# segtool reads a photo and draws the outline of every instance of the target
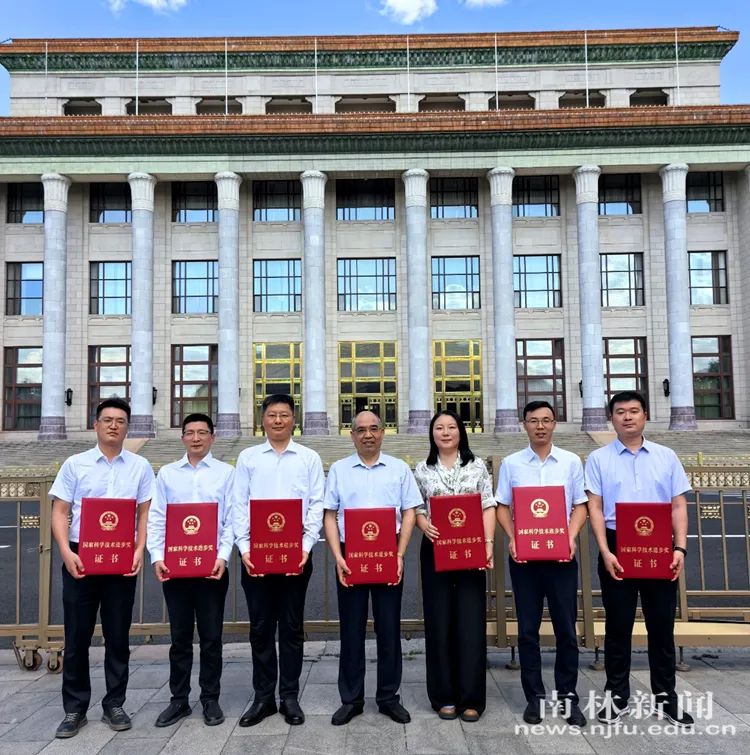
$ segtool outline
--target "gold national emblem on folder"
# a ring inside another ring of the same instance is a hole
[[[99,523],[102,530],[108,532],[112,532],[117,528],[119,521],[118,515],[113,511],[108,510],[108,511],[103,512],[99,518]]]
[[[367,541],[373,541],[377,539],[380,532],[380,529],[377,523],[373,521],[367,521],[362,525],[361,532],[363,538]]]
[[[548,516],[550,507],[548,502],[542,498],[537,498],[532,501],[530,505],[532,516],[535,518],[545,518]]]
[[[267,518],[267,524],[270,531],[276,533],[282,532],[286,524],[286,520],[284,516],[281,512],[272,512]]]
[[[634,527],[637,534],[644,537],[650,536],[653,532],[655,527],[654,521],[648,516],[639,516],[634,523]]]
[[[201,525],[200,519],[194,515],[189,515],[183,519],[182,524],[183,532],[187,535],[191,536],[195,535],[199,532]]]
[[[461,508],[454,508],[449,511],[448,516],[450,526],[454,528],[461,528],[465,526],[467,518],[466,512]]]

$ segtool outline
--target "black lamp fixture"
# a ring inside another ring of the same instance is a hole
[[[579,394],[582,399],[583,396],[583,384],[582,380],[579,380],[578,384]]]
[[[66,406],[70,407],[72,405],[73,397],[73,391],[71,388],[67,388],[65,392],[65,402]]]
[[[670,382],[668,378],[665,378],[662,382],[663,392],[665,397],[669,397],[670,395]]]
[[[152,386],[152,405],[155,405],[157,400],[158,395],[158,391],[156,387]]]

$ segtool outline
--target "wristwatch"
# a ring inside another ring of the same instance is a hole
[[[673,551],[677,551],[681,552],[684,556],[687,556],[687,549],[680,546],[675,545],[672,549]]]

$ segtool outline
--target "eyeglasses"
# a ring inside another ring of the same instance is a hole
[[[127,424],[127,420],[123,418],[117,418],[109,416],[104,416],[106,417],[101,417],[96,421],[108,427],[112,426],[121,427],[125,426]]]
[[[272,421],[279,419],[285,421],[292,419],[293,415],[290,413],[284,413],[276,414],[266,413],[263,418]]]
[[[549,427],[556,423],[556,419],[546,418],[539,419],[537,418],[531,418],[523,421],[528,424],[535,427],[539,427],[540,426],[545,427]]]
[[[352,433],[358,436],[363,436],[368,433],[376,434],[384,429],[379,426],[374,425],[367,427],[357,427],[352,429]]]
[[[188,438],[192,438],[196,437],[202,439],[206,438],[212,434],[210,430],[196,430],[194,431],[186,431],[183,433],[183,437]]]

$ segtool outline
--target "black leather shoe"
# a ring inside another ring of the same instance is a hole
[[[304,723],[305,719],[305,715],[296,699],[289,699],[282,701],[279,707],[279,711],[284,717],[287,724],[292,725],[300,725]]]
[[[379,706],[379,712],[391,718],[395,723],[404,724],[411,722],[411,717],[409,713],[405,708],[405,707],[398,702]]]
[[[254,701],[248,710],[242,716],[239,721],[239,726],[244,727],[248,727],[256,725],[260,723],[266,718],[277,713],[277,706],[274,700],[265,702],[258,701]]]
[[[529,702],[526,707],[523,714],[523,719],[527,724],[534,725],[540,724],[543,720],[542,713],[544,702],[543,700],[537,699]]]
[[[172,701],[158,716],[154,726],[159,727],[167,727],[173,725],[183,718],[189,716],[193,711],[187,703]]]
[[[104,709],[101,720],[105,723],[114,731],[122,731],[131,729],[132,723],[130,718],[121,706],[113,706],[112,708]]]
[[[565,719],[569,726],[575,726],[581,728],[585,727],[587,720],[580,708],[577,704],[571,704],[569,716]]]
[[[332,725],[337,726],[348,724],[354,717],[362,714],[364,706],[355,704],[342,704],[338,710],[333,715],[331,721]]]
[[[204,723],[208,726],[214,726],[222,724],[225,719],[223,712],[217,700],[209,700],[203,703],[203,715]]]
[[[77,713],[67,713],[62,721],[57,728],[55,734],[55,738],[69,738],[77,735],[81,728],[87,724],[87,718],[85,714]]]

